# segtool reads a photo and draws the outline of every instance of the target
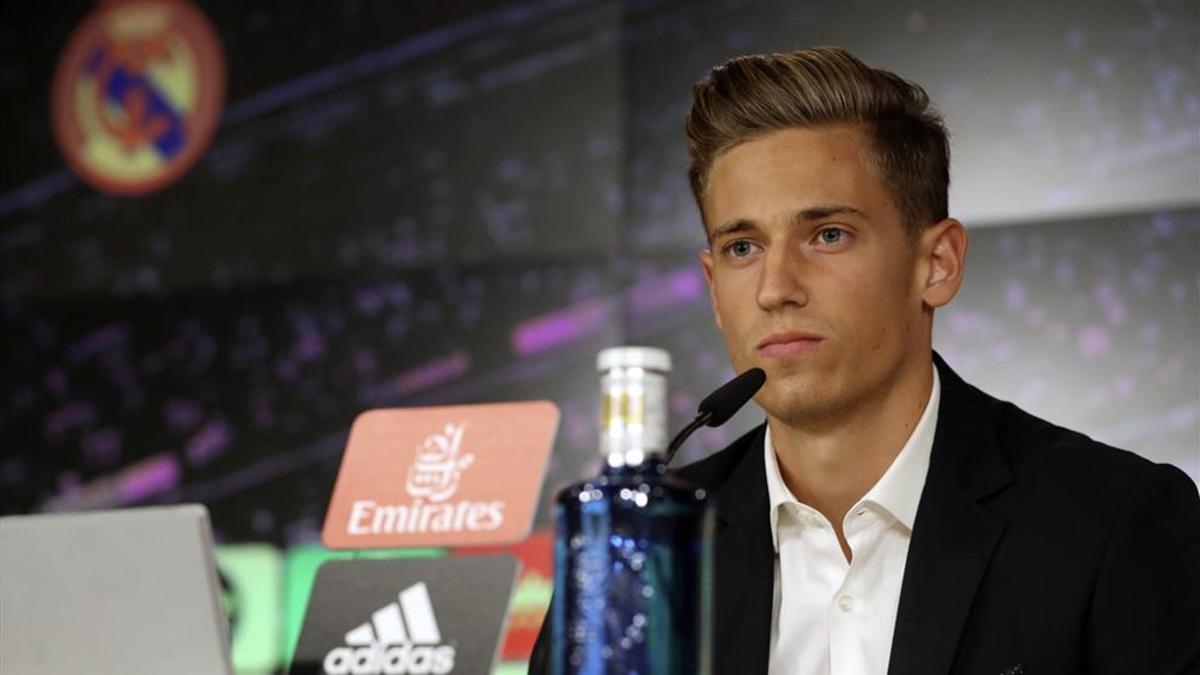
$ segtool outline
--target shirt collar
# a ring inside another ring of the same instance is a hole
[[[851,512],[865,504],[872,504],[884,510],[911,532],[928,471],[940,401],[940,377],[934,367],[931,392],[922,415],[906,442],[892,463],[873,487],[851,508]],[[786,504],[798,502],[782,479],[768,424],[764,439],[765,466],[770,509],[769,513],[773,545],[778,553],[778,527],[779,511]]]

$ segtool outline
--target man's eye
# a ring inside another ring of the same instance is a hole
[[[845,237],[846,231],[840,228],[830,227],[821,230],[818,234],[818,236],[820,243],[829,244],[833,244],[840,243]]]
[[[741,240],[730,243],[727,247],[727,251],[734,257],[738,258],[747,256],[754,252],[753,245],[749,241]]]

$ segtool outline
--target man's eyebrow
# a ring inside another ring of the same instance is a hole
[[[796,212],[792,217],[793,224],[800,224],[823,220],[835,216],[850,215],[862,218],[868,218],[867,214],[861,210],[851,206],[834,204],[810,207]],[[717,227],[707,233],[709,241],[732,234],[758,230],[759,226],[752,220],[742,218],[733,220]]]
[[[792,222],[796,224],[805,223],[822,220],[835,216],[851,215],[861,218],[868,218],[867,214],[861,210],[847,205],[835,205],[821,205],[807,208],[797,212],[793,215]]]
[[[710,241],[717,238],[731,234],[759,229],[756,223],[747,219],[736,219],[715,228],[707,234]]]

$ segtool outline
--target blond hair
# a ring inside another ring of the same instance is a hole
[[[693,85],[693,103],[685,122],[690,162],[688,172],[690,185],[703,215],[703,199],[712,165],[721,153],[741,143],[783,129],[839,123],[863,124],[878,175],[888,190],[911,235],[948,216],[949,141],[942,117],[932,106],[924,89],[890,72],[868,66],[840,47],[820,47],[787,53],[736,57],[713,69],[707,78]]]

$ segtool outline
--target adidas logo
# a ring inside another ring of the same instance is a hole
[[[402,591],[398,594],[398,602],[393,602],[374,612],[370,621],[362,624],[345,634],[346,646],[333,648],[326,655],[323,664],[326,675],[427,675],[448,673],[454,668],[455,650],[453,646],[443,645],[426,584],[422,581]]]

